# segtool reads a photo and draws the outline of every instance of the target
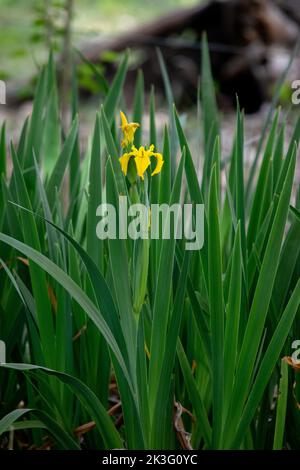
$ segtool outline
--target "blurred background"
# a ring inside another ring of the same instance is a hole
[[[134,32],[140,25],[152,20],[157,21],[164,15],[172,12],[176,9],[188,7],[198,4],[195,0],[148,0],[141,1],[137,0],[84,0],[17,0],[13,2],[9,0],[0,0],[0,34],[1,46],[0,79],[8,81],[8,94],[20,99],[25,98],[32,93],[37,71],[47,60],[49,47],[52,47],[59,62],[68,41],[67,47],[83,49],[89,54],[89,47],[97,41],[103,46],[123,33]],[[92,92],[97,92],[97,85],[83,65],[80,71],[82,89]],[[107,64],[118,61],[117,53],[107,50],[94,53],[94,63],[101,59]],[[99,65],[99,69],[103,70],[104,66]],[[129,45],[124,44],[124,49]]]
[[[124,50],[129,47],[131,51],[131,63],[125,89],[125,99],[130,110],[132,102],[137,70],[143,69],[147,99],[152,84],[157,93],[164,96],[163,81],[157,55],[158,47],[164,58],[171,81],[176,105],[183,111],[197,105],[198,79],[201,73],[200,52],[202,34],[207,33],[215,85],[221,110],[229,116],[235,105],[237,94],[246,114],[259,117],[253,121],[255,126],[260,126],[260,117],[272,96],[276,82],[286,68],[295,48],[299,34],[300,20],[300,0],[142,0],[24,0],[0,0],[0,36],[1,44],[0,79],[5,81],[7,88],[7,105],[0,107],[0,117],[16,122],[29,112],[38,73],[52,49],[58,67],[59,87],[62,107],[67,108],[73,68],[77,71],[80,101],[85,117],[89,115],[90,108],[94,111],[105,86],[110,83]],[[296,51],[292,65],[281,86],[280,95],[281,105],[291,106],[292,81],[300,78],[299,55]],[[164,98],[158,102],[158,108],[164,109]]]
[[[113,38],[122,32],[132,30],[142,23],[154,19],[177,8],[190,6],[199,3],[194,0],[146,0],[142,1],[136,0],[129,0],[125,2],[121,0],[29,0],[0,0],[0,22],[1,56],[0,73],[2,77],[18,77],[20,73],[27,78],[33,73],[36,65],[47,58],[47,48],[50,42],[58,52],[62,45],[66,22],[69,18],[72,23],[72,44],[78,46],[96,38]],[[71,18],[66,17],[71,13]]]

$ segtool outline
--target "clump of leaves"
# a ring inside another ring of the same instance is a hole
[[[293,386],[293,369],[280,359],[290,353],[290,343],[299,333],[300,273],[300,237],[299,193],[294,203],[293,192],[300,127],[299,118],[287,149],[284,153],[284,120],[272,104],[249,179],[244,175],[244,117],[237,106],[236,128],[230,160],[222,156],[219,133],[220,125],[206,41],[203,41],[201,91],[203,147],[200,176],[196,170],[198,163],[192,154],[180,116],[174,107],[169,79],[161,54],[160,60],[169,106],[170,121],[162,136],[157,131],[154,93],[151,93],[149,141],[162,150],[164,165],[160,173],[148,179],[147,196],[150,202],[173,204],[182,201],[205,205],[205,244],[200,251],[185,251],[185,240],[168,239],[149,240],[148,264],[143,285],[136,281],[144,258],[138,256],[141,240],[121,239],[99,240],[96,235],[97,207],[104,201],[114,204],[118,212],[118,195],[125,195],[131,204],[128,182],[120,167],[119,105],[128,64],[128,54],[124,56],[113,82],[103,90],[104,99],[96,118],[90,144],[81,156],[78,133],[77,100],[73,99],[73,124],[62,139],[54,66],[51,59],[39,78],[31,117],[24,124],[17,148],[11,145],[12,176],[6,174],[7,151],[5,126],[2,130],[0,146],[1,191],[0,196],[0,240],[1,244],[0,303],[1,338],[6,344],[7,364],[2,364],[0,376],[1,411],[0,434],[14,429],[16,449],[26,442],[40,449],[45,441],[50,448],[69,449],[90,448],[173,449],[182,447],[200,449],[245,449],[299,447],[299,410]],[[143,76],[139,73],[135,93],[132,121],[141,125],[137,139],[141,139],[145,112]],[[134,308],[134,298],[141,298],[139,287],[143,290],[138,316]],[[136,188],[140,195],[145,188],[138,179]],[[65,174],[69,180],[68,195],[64,183]],[[73,96],[77,93],[74,79]]]

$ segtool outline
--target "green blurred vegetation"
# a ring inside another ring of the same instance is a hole
[[[41,15],[41,11],[47,2],[43,0],[0,0],[0,26],[1,54],[0,79],[25,79],[30,77],[47,58],[47,43],[45,39],[45,29]],[[143,21],[148,21],[165,13],[179,7],[189,6],[198,3],[198,0],[146,0],[142,2],[138,0],[89,0],[74,0],[74,13],[72,29],[72,40],[75,46],[100,34],[106,37],[116,35],[121,31],[130,30]],[[57,36],[63,34],[59,9],[63,10],[64,0],[53,0],[48,2],[53,8],[58,31]]]

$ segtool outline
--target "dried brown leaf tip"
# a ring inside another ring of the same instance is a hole
[[[287,356],[282,359],[297,372],[300,372],[300,362],[296,361],[293,360],[292,357]]]
[[[184,424],[182,418],[182,414],[186,413],[187,414],[191,417],[192,421],[195,421],[195,419],[191,412],[182,406],[180,402],[176,401],[174,403],[175,412],[174,410],[174,426],[177,436],[178,439],[182,448],[186,450],[193,450],[193,449],[190,442],[191,436],[191,434],[185,430]]]

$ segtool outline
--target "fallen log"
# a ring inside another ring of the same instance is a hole
[[[142,68],[147,86],[154,84],[159,91],[162,83],[155,47],[159,47],[163,54],[171,79],[177,101],[187,104],[194,101],[199,73],[199,56],[201,37],[205,30],[210,45],[213,74],[219,85],[219,90],[233,102],[237,93],[246,112],[256,112],[268,96],[269,78],[269,48],[276,45],[292,48],[297,40],[299,29],[296,23],[292,20],[271,0],[215,0],[192,7],[178,10],[123,34],[109,41],[104,41],[100,38],[83,46],[81,50],[87,59],[93,62],[99,62],[107,51],[118,52],[128,48],[139,52],[139,60],[134,68]],[[114,68],[107,63],[107,74],[114,73]],[[129,74],[128,87],[134,77]]]

